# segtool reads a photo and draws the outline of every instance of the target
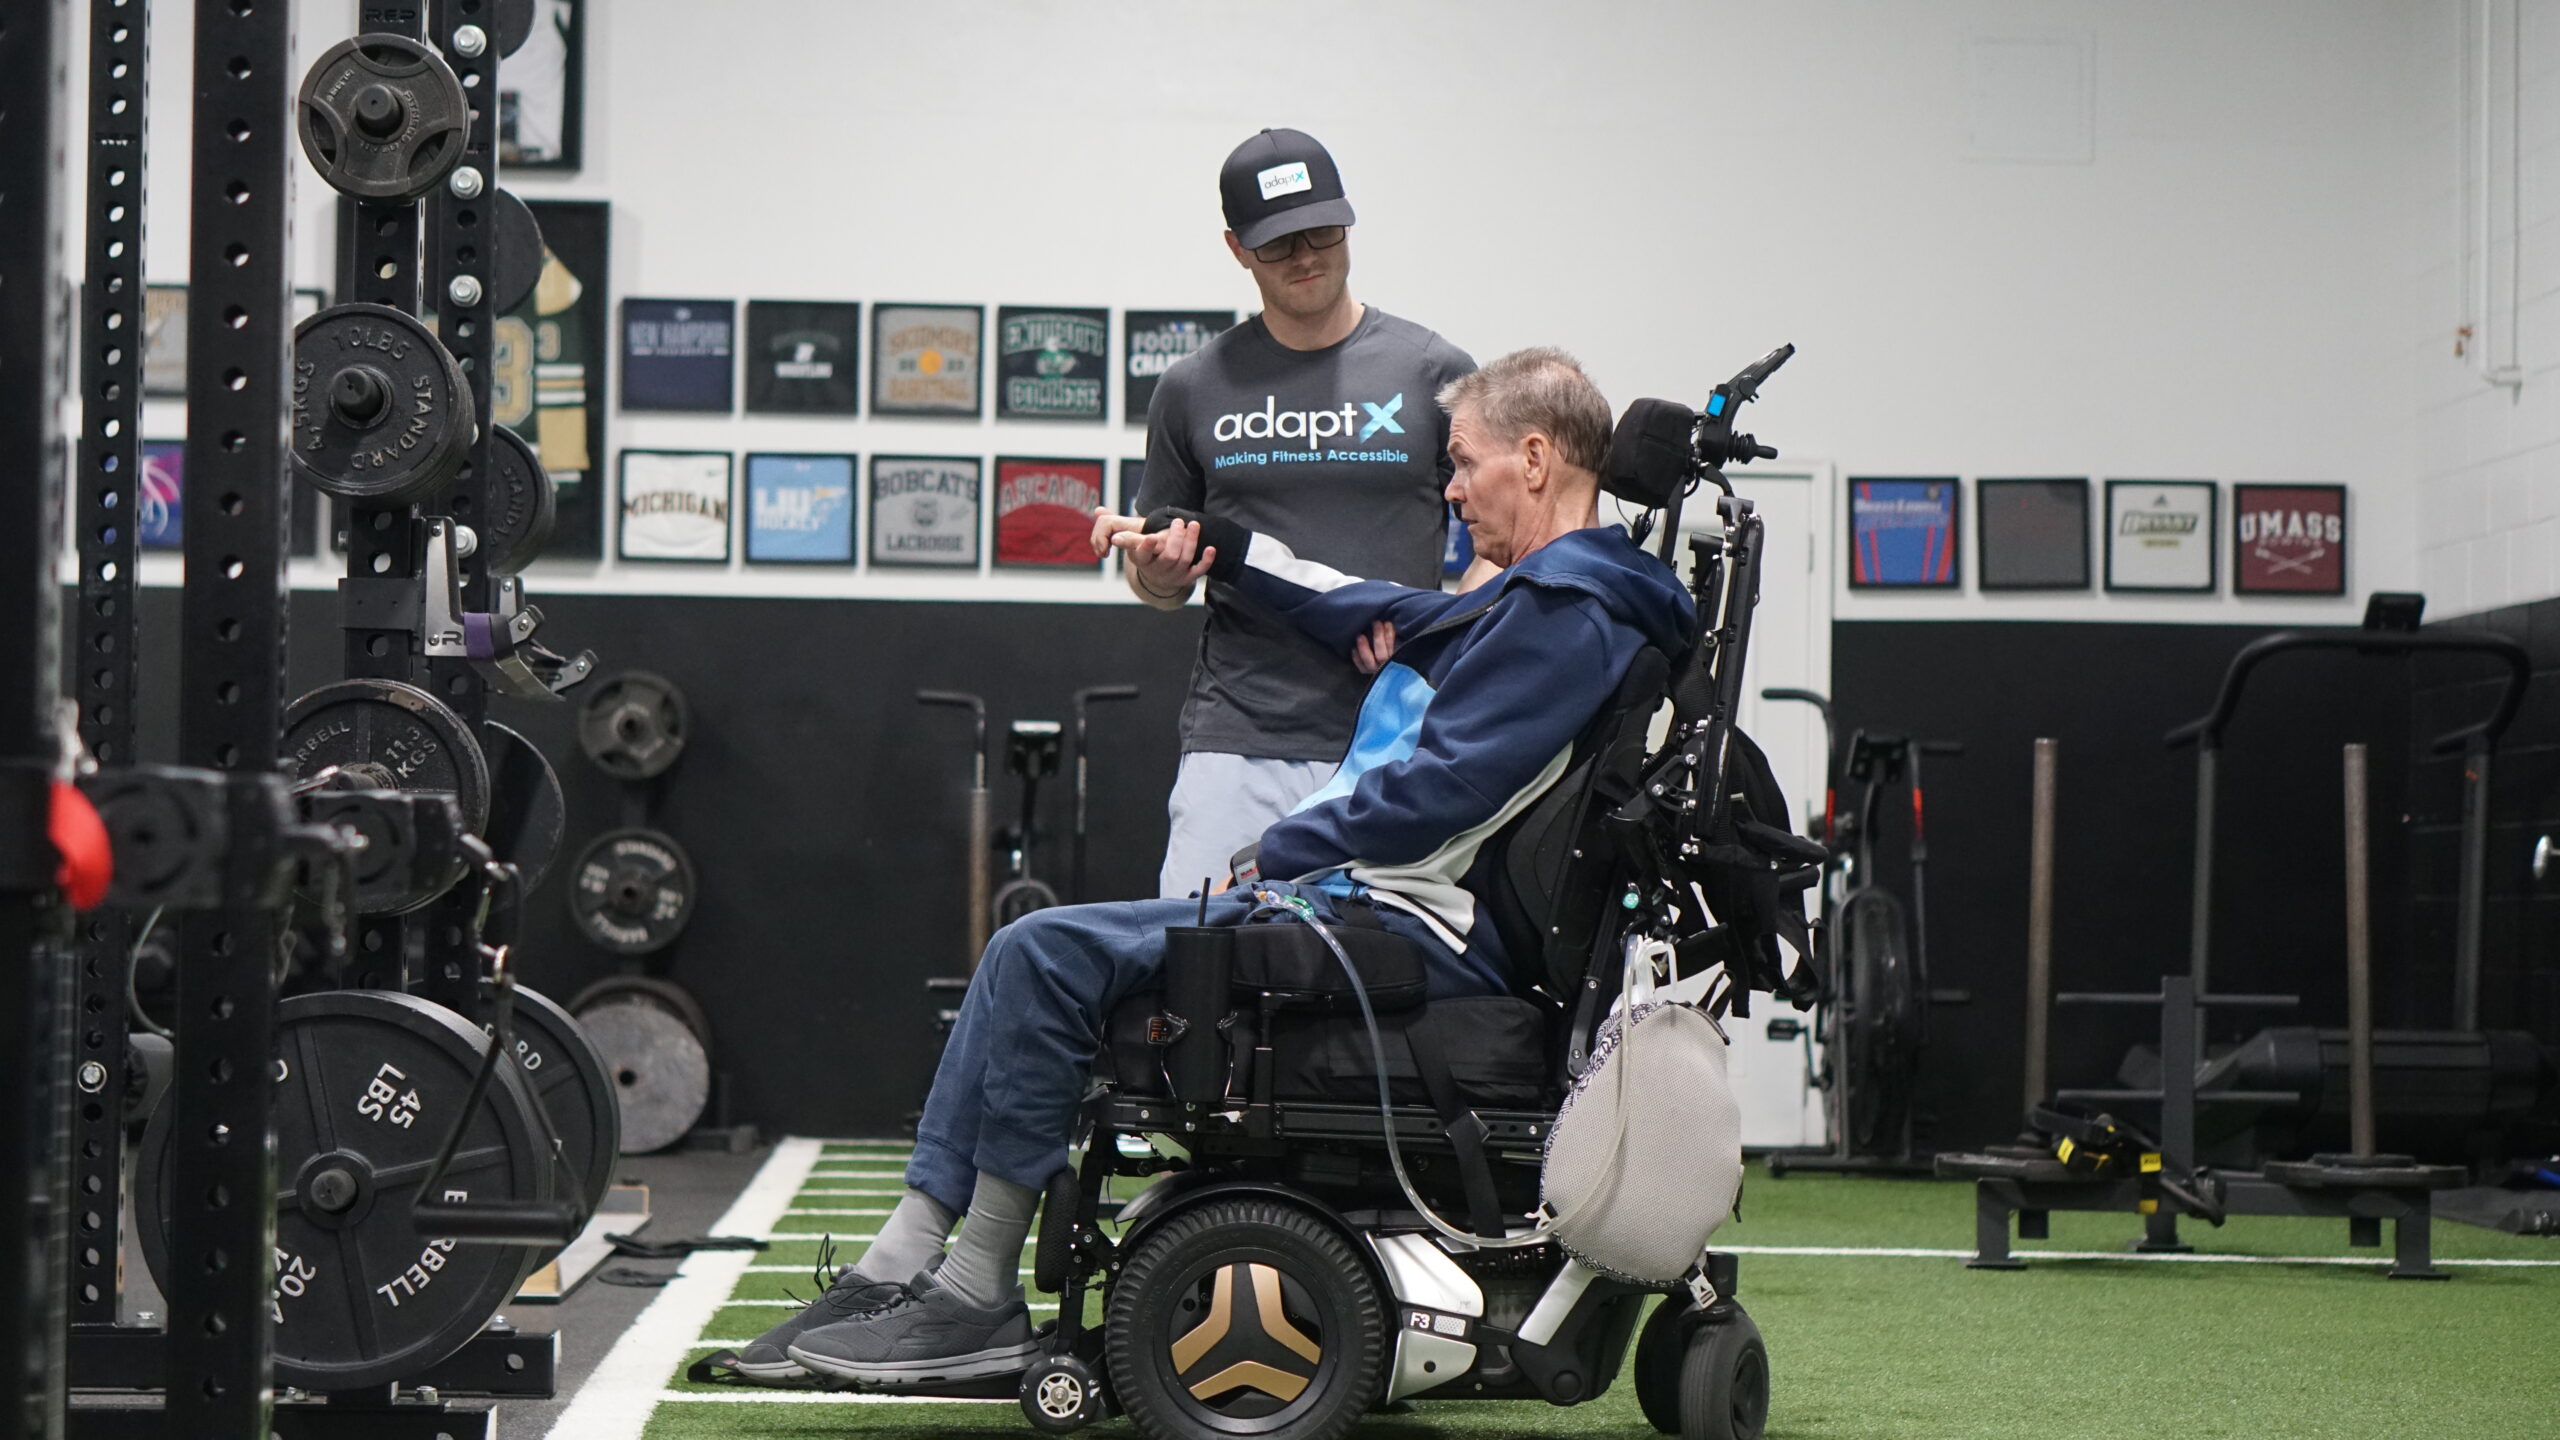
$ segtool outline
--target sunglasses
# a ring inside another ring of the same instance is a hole
[[[1343,225],[1329,225],[1296,232],[1255,248],[1252,253],[1264,263],[1280,263],[1290,258],[1302,242],[1310,251],[1329,249],[1341,245],[1347,236],[1347,227]]]

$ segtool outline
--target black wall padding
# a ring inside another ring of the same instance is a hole
[[[1971,991],[1970,1004],[1938,1007],[1921,1087],[1930,1148],[1949,1149],[2008,1140],[2020,1128],[2032,740],[2061,739],[2054,989],[2156,991],[2159,975],[2187,968],[2195,752],[2165,750],[2163,732],[2206,711],[2229,656],[2271,627],[1993,622],[1842,622],[1834,625],[1833,667],[1841,737],[1856,727],[1965,741],[1964,758],[1927,760],[1933,984]],[[2263,667],[2224,746],[2213,980],[2216,990],[2301,993],[2301,1023],[2344,1024],[2341,744],[2361,738],[2373,748],[2376,1012],[2382,1026],[2441,1023],[2434,977],[2408,963],[2405,835],[2411,679],[2404,662],[2306,652]],[[2110,1085],[2129,1044],[2156,1037],[2157,1011],[2066,1009],[2054,1018],[2052,1072],[2056,1085]],[[1879,870],[1897,888],[1907,887],[1908,801],[1888,815]],[[2237,1038],[2282,1017],[2243,1013],[2213,1020],[2216,1038]]]
[[[1136,683],[1142,697],[1093,709],[1092,888],[1096,899],[1152,897],[1167,829],[1163,806],[1176,766],[1178,712],[1201,625],[1197,608],[1170,615],[1124,605],[934,603],[539,594],[547,643],[596,649],[603,673],[642,667],[674,680],[692,705],[693,733],[649,821],[684,844],[700,874],[700,904],[680,939],[649,961],[700,998],[715,1032],[714,1064],[730,1078],[732,1115],[782,1133],[893,1135],[925,1089],[935,1048],[926,977],[963,972],[968,727],[961,712],[915,704],[918,687],[980,691],[989,702],[997,824],[1013,816],[1019,792],[1001,770],[1004,726],[1015,717],[1068,720],[1070,692],[1089,684]],[[578,847],[621,821],[621,790],[576,749],[575,706],[504,701],[491,714],[527,734],[560,768],[571,817],[564,855],[532,900],[519,948],[524,979],[562,1001],[616,965],[574,932],[565,902]],[[333,593],[296,592],[292,613],[294,694],[334,678],[339,654]],[[1043,844],[1034,869],[1065,892],[1072,773],[1042,785]],[[170,673],[177,591],[144,591],[146,674]],[[141,739],[147,759],[172,753],[174,698],[162,680],[145,698]]]

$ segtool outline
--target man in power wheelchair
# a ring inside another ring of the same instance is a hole
[[[1024,1412],[1042,1429],[1068,1431],[1116,1406],[1152,1438],[1234,1435],[1333,1440],[1373,1407],[1407,1397],[1589,1399],[1613,1380],[1646,1296],[1668,1296],[1637,1349],[1637,1392],[1653,1424],[1692,1437],[1756,1436],[1767,1409],[1766,1351],[1735,1301],[1732,1259],[1703,1251],[1739,1184],[1739,1129],[1711,1016],[1758,990],[1809,986],[1781,975],[1779,940],[1810,952],[1800,901],[1821,850],[1784,832],[1785,805],[1756,750],[1732,725],[1757,587],[1760,524],[1717,467],[1770,452],[1732,431],[1734,413],[1791,351],[1782,349],[1716,391],[1705,414],[1639,401],[1611,438],[1606,401],[1560,351],[1523,350],[1451,385],[1452,501],[1501,575],[1464,597],[1348,578],[1219,519],[1164,513],[1116,539],[1136,563],[1179,566],[1236,588],[1336,649],[1384,618],[1400,633],[1336,781],[1237,858],[1230,886],[1204,898],[1044,910],[998,932],[973,980],[926,1105],[904,1197],[869,1250],[811,1308],[734,1357],[749,1376],[808,1372],[869,1387],[934,1390],[1020,1374]],[[1686,591],[1669,565],[1682,496],[1705,477],[1725,492]],[[1063,1298],[1057,1325],[1034,1332],[1015,1277],[1020,1250],[1045,1190],[1037,1278]],[[1107,1239],[1098,1223],[1110,1175],[1160,1173]],[[1630,531],[1598,523],[1602,488],[1648,512]],[[1666,692],[1675,702],[1669,743],[1649,752],[1646,737]],[[1085,1325],[1084,1289],[1104,1284],[1103,1325]],[[1641,544],[1666,506],[1660,557]]]

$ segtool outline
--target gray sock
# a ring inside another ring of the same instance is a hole
[[[909,1187],[860,1259],[855,1264],[855,1270],[866,1279],[877,1282],[903,1282],[933,1264],[958,1220],[953,1212],[924,1191]]]
[[[960,1231],[938,1276],[939,1282],[975,1308],[992,1308],[1020,1298],[1019,1270],[1025,1242],[1042,1192],[980,1171],[965,1226]]]

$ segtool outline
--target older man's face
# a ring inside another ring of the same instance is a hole
[[[1452,414],[1449,447],[1454,469],[1444,493],[1468,528],[1475,553],[1506,569],[1519,559],[1532,506],[1520,444],[1505,444],[1481,423],[1472,406],[1462,405]]]

